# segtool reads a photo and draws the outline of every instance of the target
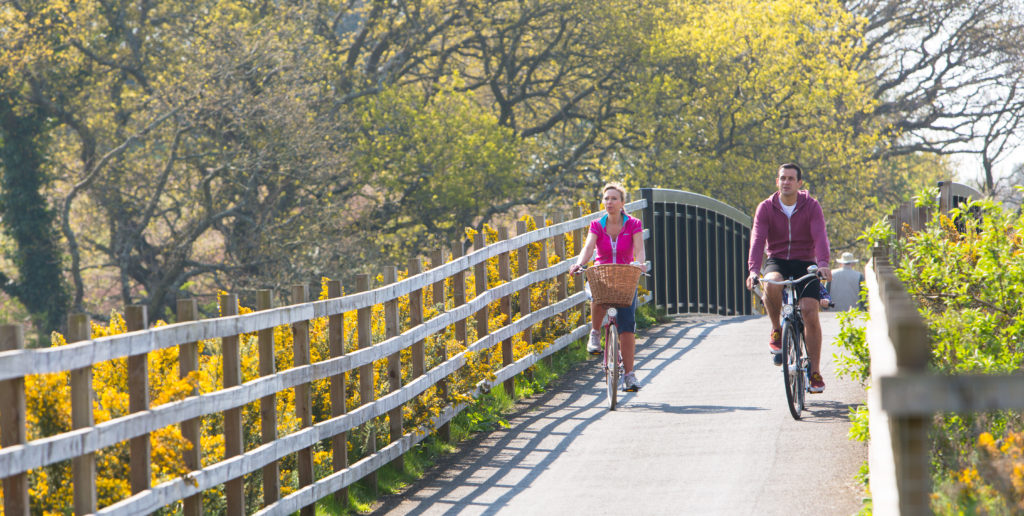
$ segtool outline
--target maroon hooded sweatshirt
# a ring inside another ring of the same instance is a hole
[[[828,267],[830,263],[830,245],[826,232],[826,225],[820,204],[805,189],[797,192],[796,208],[791,217],[787,217],[782,208],[779,191],[758,205],[754,218],[748,262],[748,268],[750,272],[760,273],[764,253],[777,259],[812,261],[822,268]]]

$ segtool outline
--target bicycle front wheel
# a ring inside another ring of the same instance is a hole
[[[799,420],[803,409],[803,379],[801,349],[799,343],[799,337],[793,324],[785,320],[782,331],[782,370],[788,407],[793,418]]]
[[[617,329],[614,324],[607,327],[605,351],[605,365],[608,406],[609,410],[615,410],[617,401],[617,390],[619,378],[619,337]]]

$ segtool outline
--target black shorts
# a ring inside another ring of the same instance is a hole
[[[768,257],[763,268],[763,274],[766,275],[771,272],[779,272],[783,277],[783,279],[791,279],[801,277],[807,274],[807,268],[812,265],[816,265],[814,261],[792,260],[779,259],[772,257]],[[799,298],[812,298],[817,300],[821,300],[821,287],[818,278],[813,278],[795,286]]]

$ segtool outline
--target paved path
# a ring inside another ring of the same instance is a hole
[[[794,421],[787,411],[780,370],[771,364],[766,343],[768,321],[762,317],[683,316],[640,335],[638,376],[645,385],[641,392],[620,397],[620,409],[611,413],[604,408],[603,379],[594,361],[580,367],[542,397],[521,405],[509,428],[479,436],[401,495],[386,498],[375,514],[551,514],[555,515],[654,514],[778,515],[787,514],[851,515],[859,510],[861,493],[852,478],[867,457],[867,446],[847,440],[849,409],[863,401],[864,391],[854,382],[835,379],[831,343],[839,328],[834,314],[822,314],[826,345],[822,368],[827,387],[823,394],[809,396],[809,410],[802,421]]]

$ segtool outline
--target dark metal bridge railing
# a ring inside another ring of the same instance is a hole
[[[644,223],[651,231],[651,238],[645,242],[647,255],[653,263],[652,277],[647,283],[652,289],[655,306],[665,309],[668,314],[689,313],[711,313],[723,315],[750,314],[752,309],[751,298],[744,285],[752,219],[735,208],[712,198],[689,192],[674,190],[645,188],[640,190],[641,197],[648,201],[644,212]]]

